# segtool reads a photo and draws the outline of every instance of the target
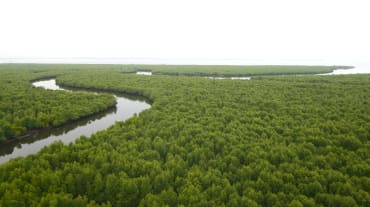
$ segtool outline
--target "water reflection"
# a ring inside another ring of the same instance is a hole
[[[56,137],[66,134],[77,127],[84,126],[92,121],[98,120],[105,116],[110,115],[108,114],[116,113],[116,108],[114,107],[115,108],[111,108],[106,111],[87,117],[77,121],[72,124],[68,124],[55,128],[50,129],[46,129],[39,131],[35,131],[31,132],[29,136],[25,139],[20,140],[16,140],[5,145],[0,145],[0,155],[6,155],[12,153],[16,148],[14,147],[21,148],[22,148],[22,144],[31,144],[39,140],[41,140],[51,136]]]
[[[250,77],[242,77],[244,76],[240,77],[224,77],[210,76],[206,76],[206,78],[216,79],[221,80],[227,79],[236,80],[249,80],[252,78]]]
[[[232,80],[249,80],[252,78],[250,77],[231,77]]]
[[[45,80],[34,82],[31,84],[35,87],[41,87],[45,89],[52,90],[66,90],[62,88],[56,84],[56,80],[55,79],[51,79],[49,80]]]
[[[357,66],[353,67],[355,68],[347,69],[341,69],[333,70],[335,71],[329,73],[319,74],[317,75],[338,75],[355,74],[370,74],[370,65],[361,65]]]
[[[56,141],[61,141],[64,143],[68,143],[72,142],[82,135],[89,137],[89,136],[98,131],[103,130],[114,124],[118,121],[123,121],[146,109],[150,108],[150,105],[141,98],[136,98],[132,96],[128,97],[121,94],[115,94],[116,101],[117,103],[115,107],[108,110],[66,125],[56,128],[42,130],[34,133],[30,136],[21,140],[15,140],[12,142],[0,145],[0,163],[4,163],[13,158],[36,153],[46,146]],[[51,80],[45,80],[34,82],[33,85],[39,87],[52,90],[66,90],[55,84],[55,79]],[[71,88],[67,89],[71,91]]]
[[[136,75],[152,75],[152,72],[150,71],[138,71],[137,70]]]

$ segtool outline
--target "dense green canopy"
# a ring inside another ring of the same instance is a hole
[[[245,76],[268,75],[275,75],[298,74],[310,74],[327,73],[331,72],[335,69],[341,69],[339,68],[347,69],[352,67],[350,66],[311,66],[289,65],[291,66],[283,65],[249,65],[245,66],[241,65],[228,66],[222,65],[212,65],[214,66],[206,65],[126,65],[121,68],[124,72],[150,71],[154,74],[169,75],[178,75],[201,76]]]
[[[76,120],[80,118],[106,109],[115,105],[115,100],[113,96],[107,94],[99,95],[81,92],[75,93],[71,93],[63,91],[55,91],[45,90],[41,88],[32,88],[30,81],[35,79],[47,77],[51,75],[47,72],[35,73],[35,71],[16,69],[2,65],[0,69],[0,142],[6,140],[12,139],[21,135],[29,130],[62,125],[71,120]]]
[[[10,161],[0,167],[0,206],[197,206],[370,206],[370,75],[275,77],[254,78],[250,81],[230,80],[217,80],[198,77],[164,76],[139,76],[124,74],[117,69],[94,70],[51,70],[47,73],[56,75],[59,84],[75,87],[105,89],[143,95],[154,101],[151,109],[94,135],[90,138],[82,137],[74,144],[65,145],[57,143],[45,148],[38,154]]]

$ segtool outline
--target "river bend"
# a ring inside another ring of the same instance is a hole
[[[74,141],[78,138],[83,135],[88,137],[97,132],[105,129],[119,121],[123,121],[151,107],[148,103],[136,97],[127,97],[122,94],[113,94],[116,99],[116,104],[115,108],[89,116],[80,120],[69,123],[59,127],[37,131],[24,139],[14,141],[0,145],[0,164],[4,163],[13,158],[34,154],[41,150],[44,147],[56,141],[61,141],[66,144]],[[61,90],[74,91],[74,89],[65,89],[57,85],[55,79],[46,80],[36,81],[31,84],[35,87],[41,87],[48,90]],[[97,90],[96,93],[100,93]]]

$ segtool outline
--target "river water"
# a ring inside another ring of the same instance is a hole
[[[316,74],[317,75],[339,75],[358,74],[370,74],[370,64],[363,64],[361,65],[360,65],[350,69],[339,69],[333,70],[333,72],[328,73]],[[253,77],[248,76],[232,77],[211,76],[210,76],[204,76],[205,78],[218,79],[222,80],[223,79],[242,80],[249,80]],[[150,71],[137,71],[136,74],[139,75],[152,75],[154,74]],[[307,74],[308,75],[316,75],[314,74]],[[292,74],[293,76],[296,74]],[[306,75],[306,74],[302,74],[302,75]],[[283,76],[287,76],[289,75],[285,75]]]
[[[44,147],[52,143],[52,142],[60,140],[64,143],[68,143],[72,142],[82,135],[89,136],[98,131],[103,130],[114,124],[117,121],[123,121],[146,109],[150,108],[149,104],[142,100],[137,100],[132,97],[129,98],[115,93],[117,103],[115,108],[96,114],[72,123],[56,128],[42,130],[26,138],[27,139],[17,140],[0,146],[0,164],[4,163],[13,158],[36,153]],[[338,69],[330,73],[318,74],[319,75],[334,75],[357,74],[370,74],[370,64],[362,64],[350,69]],[[42,87],[48,90],[66,90],[56,84],[55,79],[51,79],[49,80],[44,80],[31,83],[35,87]],[[137,75],[152,75],[152,72],[148,71],[138,71]],[[233,79],[250,80],[251,77],[229,77]],[[208,77],[206,78],[225,79],[224,77]]]
[[[5,63],[39,63],[43,64],[47,63],[56,64],[60,63],[61,64],[128,64],[151,65],[313,65],[324,65],[328,66],[335,65],[342,65],[353,66],[356,68],[343,71],[338,69],[334,74],[359,74],[370,73],[370,59],[364,57],[356,59],[341,58],[307,59],[244,59],[222,58],[223,59],[212,58],[142,58],[72,58],[63,57],[57,58],[0,58],[0,64]],[[148,72],[147,70],[142,72]]]
[[[370,65],[361,65],[350,69],[339,69],[332,71],[334,72],[329,73],[319,74],[320,75],[340,75],[357,74],[370,74]]]
[[[56,141],[61,141],[66,144],[72,142],[83,135],[88,137],[98,131],[103,130],[114,124],[118,121],[123,121],[146,109],[150,108],[150,105],[143,100],[138,99],[134,99],[134,97],[126,97],[121,94],[114,94],[116,99],[117,105],[113,108],[108,110],[62,126],[55,128],[42,130],[22,140],[14,140],[14,141],[0,146],[0,164],[4,163],[13,158],[36,153],[46,146]],[[44,80],[31,83],[35,87],[42,87],[48,90],[66,90],[56,84],[55,79],[51,79],[49,80]],[[67,91],[71,91],[69,88]]]

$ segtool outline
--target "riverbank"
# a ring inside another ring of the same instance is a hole
[[[57,80],[68,85],[136,92],[149,95],[155,99],[152,108],[124,122],[119,122],[105,130],[96,133],[89,138],[83,137],[73,144],[62,144],[62,140],[45,148],[38,154],[15,160],[0,166],[0,179],[5,195],[3,201],[14,199],[24,206],[28,203],[38,203],[49,195],[68,195],[72,200],[83,196],[87,201],[101,204],[108,203],[115,206],[137,206],[157,202],[162,206],[193,206],[198,204],[217,206],[241,206],[245,204],[253,206],[262,206],[268,203],[272,205],[287,206],[292,203],[311,206],[328,206],[328,202],[345,206],[366,206],[369,195],[366,184],[368,179],[367,164],[369,117],[369,75],[315,76],[273,76],[256,78],[249,81],[217,81],[205,78],[195,78],[179,76],[154,76],[126,75],[114,70],[72,71]],[[337,193],[336,188],[345,188],[347,192]]]
[[[15,139],[8,142],[1,143],[0,150],[0,163],[4,163],[10,159],[36,153],[44,147],[58,140],[68,144],[81,136],[89,136],[97,132],[105,129],[116,123],[118,121],[123,121],[133,116],[150,107],[150,105],[139,96],[129,96],[133,99],[128,99],[126,94],[125,98],[121,93],[116,93],[114,94],[116,101],[115,105],[97,113],[91,114],[55,127],[49,127],[37,130],[33,130]],[[73,91],[85,91],[97,93],[107,93],[107,91],[101,90],[95,90],[89,89],[89,90],[73,87],[64,88],[56,84],[56,81],[50,81],[50,79],[40,78],[38,82],[33,82],[33,85],[39,85],[46,89],[53,90],[67,90],[73,93]]]

